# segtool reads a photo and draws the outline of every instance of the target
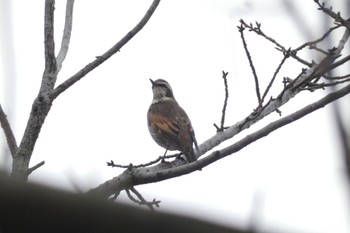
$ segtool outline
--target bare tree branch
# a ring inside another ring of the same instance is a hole
[[[82,78],[91,71],[104,62],[110,57],[117,52],[131,39],[144,27],[151,17],[159,4],[160,0],[154,0],[146,13],[139,23],[130,31],[117,43],[110,49],[100,56],[99,56],[92,62],[87,65],[60,85],[56,87],[52,94],[53,99],[54,99]]]
[[[155,164],[161,161],[163,162],[166,160],[164,159],[174,158],[179,156],[179,154],[175,154],[171,155],[168,155],[160,156],[154,160],[153,160],[149,162],[136,165],[132,164],[126,165],[119,164],[115,164],[113,160],[112,160],[109,162],[107,162],[107,166],[111,167],[124,168],[134,168],[147,167]]]
[[[7,141],[8,147],[13,158],[15,156],[17,149],[18,149],[16,140],[11,128],[10,124],[8,121],[7,117],[2,108],[1,103],[0,106],[0,119],[1,127],[2,127]]]
[[[61,47],[56,59],[57,61],[57,68],[58,72],[61,70],[63,62],[67,54],[69,47],[70,40],[71,36],[72,27],[73,15],[74,0],[67,0],[66,8],[66,12],[64,29],[61,43]]]
[[[274,73],[272,78],[269,83],[264,93],[263,94],[261,101],[259,104],[261,106],[263,103],[265,98],[273,84],[274,81],[276,77],[286,60],[290,55],[291,52],[289,48],[285,54],[284,52],[284,56]]]
[[[312,46],[320,42],[321,42],[328,37],[331,33],[331,32],[340,27],[340,25],[336,25],[336,26],[330,28],[324,35],[319,38],[315,40],[311,41],[305,43],[293,50],[294,51],[296,52],[303,49],[308,46]]]
[[[227,103],[229,95],[228,89],[227,78],[228,72],[222,71],[222,77],[224,80],[225,93],[225,97],[222,112],[222,114],[220,126],[219,128],[214,122],[214,127],[216,128],[217,132],[220,132],[229,127],[226,127],[224,126],[225,120],[226,111]]]
[[[133,186],[132,188],[128,189],[126,189],[127,197],[128,195],[129,199],[136,203],[140,205],[145,205],[149,208],[154,211],[154,206],[159,207],[159,203],[161,202],[154,199],[154,200],[150,202],[145,199]],[[138,200],[134,198],[130,192],[130,191],[136,195],[138,199]]]
[[[247,136],[241,140],[221,150],[216,151],[205,157],[193,163],[185,164],[178,160],[165,164],[161,164],[151,167],[135,169],[128,169],[118,176],[108,181],[93,189],[89,190],[89,194],[95,195],[106,198],[115,193],[119,193],[122,190],[129,189],[136,185],[156,182],[180,176],[199,170],[208,165],[218,160],[236,152],[253,142],[267,135],[277,129],[285,125],[295,121],[308,114],[350,93],[350,85],[347,86],[324,97],[318,101],[303,108],[296,112],[271,123],[262,129],[255,132]],[[293,80],[286,84],[283,90],[275,99],[271,99],[268,103],[260,108],[259,111],[255,111],[243,120],[230,127],[226,130],[218,133],[214,136],[206,141],[200,147],[199,156],[214,148],[222,142],[234,136],[276,110],[281,106],[285,104],[306,87],[314,80],[316,80],[330,70],[334,61],[339,55],[344,48],[345,43],[349,38],[349,32],[346,31],[336,47],[318,64],[313,64],[311,68],[305,70]]]
[[[244,22],[245,21],[241,20],[241,26],[238,26],[239,32],[240,32],[243,45],[245,51],[251,68],[253,75],[255,83],[256,94],[258,99],[258,103],[260,104],[261,102],[261,98],[259,85],[259,81],[258,77],[256,73],[255,67],[252,60],[250,53],[248,49],[247,44],[245,40],[244,33],[243,33],[245,28],[244,26]],[[257,23],[258,27],[260,27],[260,24]]]
[[[54,29],[54,18],[55,0],[46,0],[45,5],[45,15],[44,32],[45,66],[40,92],[43,95],[47,95],[54,88],[57,77],[57,67],[55,55]]]
[[[282,52],[284,53],[288,51],[285,47],[269,36],[264,33],[261,28],[261,24],[256,22],[256,26],[252,26],[254,25],[252,23],[248,24],[241,19],[240,21],[241,25],[240,27],[248,28],[248,30],[254,32],[258,35],[261,36],[275,45],[277,50]],[[292,58],[293,58],[299,62],[309,67],[313,66],[312,65],[311,63],[299,57],[298,57],[296,52],[290,54]]]
[[[212,163],[225,157],[237,152],[248,145],[266,136],[272,132],[305,116],[350,93],[350,85],[348,85],[343,88],[330,94],[311,104],[291,114],[273,122],[261,129],[247,136],[235,143],[218,151],[215,151],[209,155],[195,162],[187,164],[181,164],[177,159],[170,165],[165,166],[161,164],[149,168],[129,169],[126,170],[121,174],[95,188],[88,191],[88,194],[103,198],[107,198],[115,193],[119,193],[121,190],[128,189],[137,185],[156,182],[180,176],[199,170]],[[225,133],[227,131],[223,131],[212,138],[214,138]]]
[[[323,11],[324,13],[328,15],[336,21],[334,22],[339,22],[339,23],[347,28],[347,30],[350,30],[350,21],[346,20],[342,18],[340,12],[335,13],[332,8],[332,7],[327,8],[325,5],[325,2],[320,3],[320,1],[318,0],[314,0],[315,3],[319,6],[319,10]]]
[[[41,161],[41,162],[32,167],[28,169],[28,175],[32,174],[31,173],[45,164],[45,161]]]
[[[347,75],[335,76],[331,76],[325,75],[324,78],[328,80],[341,80],[346,79],[350,77],[350,74],[345,74]]]
[[[14,157],[12,167],[12,176],[23,180],[27,180],[29,172],[28,173],[29,164],[34,148],[36,142],[46,117],[52,105],[51,93],[55,85],[57,78],[57,70],[55,54],[54,31],[54,12],[55,0],[46,0],[45,5],[44,28],[45,68],[42,79],[42,81],[38,96],[34,101],[32,107],[25,131],[18,149]]]
[[[29,174],[36,169],[29,169],[29,164],[32,153],[39,134],[48,113],[52,105],[53,100],[61,93],[83,77],[88,73],[110,57],[115,53],[133,37],[136,33],[140,31],[150,18],[158,5],[160,0],[155,0],[141,21],[123,38],[112,48],[93,62],[89,64],[75,75],[54,89],[58,73],[55,55],[54,30],[54,10],[55,0],[45,0],[45,21],[44,25],[45,47],[45,68],[40,89],[38,96],[34,101],[30,115],[23,137],[13,161],[12,168],[12,176],[17,177],[23,180],[27,179]],[[62,39],[65,44],[62,48],[62,62],[64,59],[64,50],[69,49],[64,47],[69,42],[69,38]],[[70,15],[73,8],[73,1],[67,3],[67,15]],[[70,30],[71,18],[66,20],[65,31],[67,34]],[[37,169],[37,166],[32,167]]]

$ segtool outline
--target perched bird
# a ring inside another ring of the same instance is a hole
[[[193,148],[193,143],[198,151],[198,147],[194,132],[189,118],[184,110],[180,107],[175,98],[171,87],[167,81],[162,79],[158,79],[154,81],[151,79],[153,94],[153,99],[147,114],[148,128],[152,137],[156,143],[167,150],[177,150],[183,152],[188,162],[192,162],[196,160]]]

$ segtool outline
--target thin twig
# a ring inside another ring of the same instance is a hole
[[[1,127],[2,127],[7,141],[8,147],[10,151],[12,157],[14,157],[16,153],[18,148],[16,140],[11,128],[11,127],[6,115],[3,110],[1,104],[0,105],[0,119]]]
[[[333,27],[332,27],[322,36],[320,38],[313,41],[310,41],[305,43],[301,45],[295,49],[292,50],[296,52],[301,50],[308,46],[312,46],[322,41],[329,36],[332,31],[339,28],[340,26],[341,25],[337,25]]]
[[[224,81],[225,91],[225,97],[222,112],[221,123],[219,128],[214,122],[214,127],[216,128],[217,132],[221,132],[225,130],[225,129],[229,127],[225,127],[224,125],[226,112],[227,103],[229,95],[228,89],[227,78],[228,72],[222,71],[222,77]]]
[[[74,1],[76,0],[67,0],[66,9],[65,22],[63,34],[61,43],[61,47],[56,59],[57,61],[57,68],[58,72],[61,70],[63,62],[67,54],[69,47],[70,40],[71,36],[72,29],[73,13]]]
[[[324,50],[325,49],[322,49],[316,46],[316,45],[312,45],[308,48],[311,49],[320,53],[323,55],[328,55],[329,52]]]
[[[350,74],[346,74],[348,75],[336,76],[332,76],[324,75],[324,78],[328,80],[342,80],[350,77]]]
[[[147,163],[136,165],[131,164],[127,165],[125,165],[115,164],[113,160],[112,160],[109,162],[107,162],[107,166],[121,168],[130,168],[130,167],[134,168],[147,167],[169,158],[175,158],[179,156],[179,154],[175,154],[173,155],[161,156],[154,160]]]
[[[150,209],[154,211],[154,206],[159,207],[159,204],[161,201],[154,200],[150,202],[146,201],[140,193],[133,187],[129,188],[131,189],[127,189],[125,190],[129,199],[136,203],[140,205],[145,205],[150,208]],[[135,199],[131,194],[130,191],[134,193],[136,195],[139,200]]]
[[[319,6],[319,10],[323,11],[324,13],[328,15],[332,18],[337,22],[338,22],[345,27],[350,31],[350,22],[341,17],[340,12],[335,13],[332,8],[332,7],[327,8],[325,5],[325,2],[320,3],[319,0],[314,0],[315,3]]]
[[[344,79],[337,81],[336,81],[325,83],[315,83],[317,84],[309,83],[312,84],[304,88],[304,90],[314,91],[315,90],[320,89],[324,89],[325,87],[329,87],[334,86],[345,83],[350,82],[350,78],[346,78],[348,79]]]
[[[277,50],[283,52],[283,53],[287,52],[287,50],[284,46],[279,43],[274,39],[265,34],[261,29],[261,24],[257,22],[255,28],[252,23],[248,24],[241,19],[240,21],[242,25],[240,26],[243,27],[243,26],[249,29],[249,31],[253,31],[254,32],[258,35],[261,36],[275,45]],[[311,67],[312,64],[303,59],[299,57],[298,57],[296,52],[291,52],[290,55],[292,58],[305,65],[309,67]]]
[[[104,62],[109,58],[116,53],[128,42],[144,27],[151,17],[155,11],[160,1],[161,0],[154,0],[146,13],[137,25],[130,31],[118,42],[110,49],[100,56],[99,56],[92,62],[87,65],[75,74],[59,85],[55,88],[52,94],[53,99],[57,98],[60,94],[66,90],[98,66]]]
[[[261,101],[260,90],[259,85],[259,81],[256,72],[255,67],[252,60],[249,50],[248,50],[244,35],[243,30],[244,32],[245,27],[244,27],[242,22],[244,22],[245,21],[241,20],[241,26],[238,26],[239,32],[240,32],[243,45],[252,71],[255,83],[256,93],[258,99],[258,103],[262,102]]]
[[[334,69],[344,64],[350,60],[350,55],[347,56],[329,65],[329,69]]]
[[[264,93],[263,94],[261,101],[259,105],[262,106],[263,103],[265,98],[269,91],[272,86],[273,83],[276,77],[283,65],[287,58],[290,57],[290,51],[292,50],[288,49],[286,53],[284,53],[284,56],[274,73],[272,78],[269,83]]]
[[[30,168],[29,168],[27,172],[28,172],[28,175],[32,174],[31,173],[45,164],[45,161],[41,161],[41,162]]]
[[[240,22],[243,26],[247,28],[251,31],[252,31],[268,40],[269,41],[277,46],[277,48],[282,49],[280,50],[285,51],[288,50],[274,39],[266,35],[261,29],[261,23],[256,22],[255,24],[256,26],[254,27],[252,23],[248,24],[244,21],[241,18]]]

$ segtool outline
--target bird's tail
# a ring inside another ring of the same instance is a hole
[[[191,149],[185,152],[184,153],[186,159],[188,163],[189,163],[193,162],[197,160],[196,156],[192,147],[191,148]]]

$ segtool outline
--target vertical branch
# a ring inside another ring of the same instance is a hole
[[[227,78],[228,72],[221,71],[223,76],[222,76],[224,80],[225,92],[225,98],[223,107],[222,112],[221,127],[223,130],[224,126],[225,116],[226,112],[227,102],[229,96],[228,89]]]
[[[227,78],[228,72],[222,71],[222,78],[224,79],[225,93],[224,105],[223,105],[221,121],[220,127],[218,127],[214,122],[214,127],[216,128],[217,132],[221,132],[227,128],[228,127],[224,127],[225,117],[226,113],[227,101],[229,96],[228,89]]]
[[[45,0],[45,7],[44,39],[45,43],[45,68],[40,89],[37,97],[33,102],[31,111],[23,137],[12,164],[12,176],[16,177],[22,180],[27,180],[29,174],[44,164],[43,161],[29,169],[29,164],[34,148],[36,142],[47,115],[52,105],[53,100],[64,91],[114,54],[140,31],[146,24],[153,14],[158,5],[161,0],[154,0],[145,15],[137,25],[109,50],[99,57],[94,61],[86,66],[76,74],[54,89],[58,72],[67,53],[69,44],[72,25],[72,17],[74,0],[68,0],[66,10],[66,19],[64,33],[61,47],[57,63],[55,56],[54,29],[54,12],[55,0]]]
[[[47,115],[51,107],[53,99],[51,97],[51,93],[54,87],[57,77],[57,68],[55,54],[54,31],[54,12],[55,0],[46,0],[45,3],[44,30],[44,39],[45,69],[43,74],[42,81],[38,96],[33,102],[31,111],[24,134],[18,149],[13,159],[12,170],[12,176],[22,180],[27,180],[28,176],[34,169],[29,169],[30,160],[38,137]],[[40,166],[35,166],[36,168]]]
[[[73,16],[73,12],[74,0],[67,0],[66,9],[65,22],[63,34],[61,43],[61,47],[57,57],[57,67],[58,73],[62,67],[63,62],[67,54],[69,46],[71,36],[72,26]]]
[[[258,100],[258,103],[261,103],[261,97],[260,92],[259,83],[255,68],[249,51],[247,47],[247,45],[245,40],[244,33],[243,32],[245,28],[242,23],[242,20],[241,22],[241,26],[238,26],[239,32],[240,32],[243,45],[245,51],[251,68],[253,75],[255,83],[256,92]],[[260,26],[259,23],[258,26]]]
[[[54,29],[54,12],[55,0],[46,0],[45,4],[44,35],[44,40],[45,62],[45,68],[42,80],[42,84],[40,90],[41,94],[48,94],[54,87],[56,81],[57,75],[57,65],[55,55]]]
[[[6,115],[3,110],[1,104],[0,106],[0,120],[1,126],[3,129],[11,155],[12,155],[13,158],[18,148],[17,147],[17,143],[11,128]]]

